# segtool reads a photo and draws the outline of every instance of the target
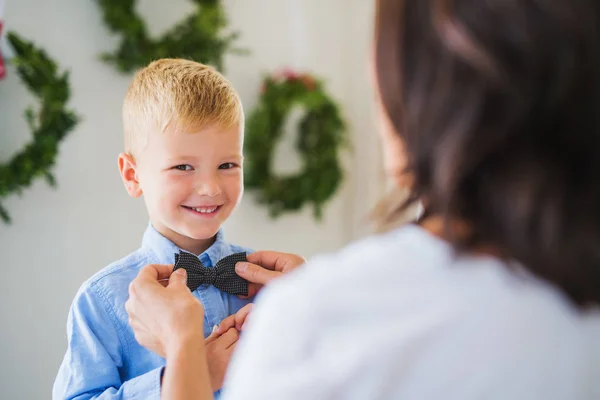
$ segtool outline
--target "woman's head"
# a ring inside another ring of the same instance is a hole
[[[600,301],[600,3],[589,0],[377,0],[375,74],[388,142],[389,169],[393,174],[410,176],[412,200],[423,200],[427,213],[441,216],[444,222],[463,221],[469,224],[471,235],[457,236],[446,223],[448,239],[459,247],[468,248],[479,245],[493,245],[502,255],[519,260],[537,275],[556,283],[575,301],[581,304]]]

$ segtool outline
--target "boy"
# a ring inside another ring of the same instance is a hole
[[[223,257],[248,250],[225,242],[220,228],[238,204],[243,193],[242,154],[244,114],[239,97],[228,81],[213,68],[191,61],[175,59],[164,59],[152,63],[137,73],[125,97],[123,108],[125,152],[119,155],[119,170],[128,194],[133,197],[143,196],[150,220],[140,249],[102,270],[82,285],[73,302],[67,322],[68,348],[53,388],[53,399],[160,399],[161,373],[166,362],[162,357],[140,346],[134,337],[124,305],[128,298],[128,287],[140,268],[148,264],[173,264],[180,250],[198,256],[205,267],[212,267]],[[209,285],[201,285],[193,293],[204,304],[208,361],[213,389],[220,389],[229,358],[237,340],[237,332],[234,328],[221,335],[211,333],[211,327],[249,303],[252,299],[242,299]]]

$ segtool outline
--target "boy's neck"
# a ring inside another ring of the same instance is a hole
[[[189,252],[198,256],[204,252],[214,244],[216,240],[216,235],[206,239],[195,239],[182,235],[167,228],[153,223],[153,227],[162,235],[182,250]]]
[[[207,250],[215,243],[216,239],[216,235],[210,238],[198,240],[186,237],[180,236],[180,240],[174,241],[171,239],[176,246],[185,251],[189,252],[198,256]]]

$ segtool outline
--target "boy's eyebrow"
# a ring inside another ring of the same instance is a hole
[[[182,156],[171,157],[167,159],[167,162],[178,162],[191,160],[195,160],[199,158],[200,157],[194,156],[186,156],[182,155]]]

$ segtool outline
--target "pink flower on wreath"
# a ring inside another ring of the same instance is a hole
[[[289,81],[293,81],[297,79],[298,79],[298,74],[290,68],[286,68],[282,71],[282,75],[285,80]]]
[[[273,79],[277,81],[293,81],[297,79],[299,75],[293,70],[288,67],[286,67],[273,74]]]
[[[276,72],[270,77],[265,80],[261,88],[261,93],[264,94],[266,90],[268,82],[276,81],[292,82],[299,81],[309,90],[315,90],[317,86],[317,80],[308,73],[299,73],[288,67],[286,67]]]

